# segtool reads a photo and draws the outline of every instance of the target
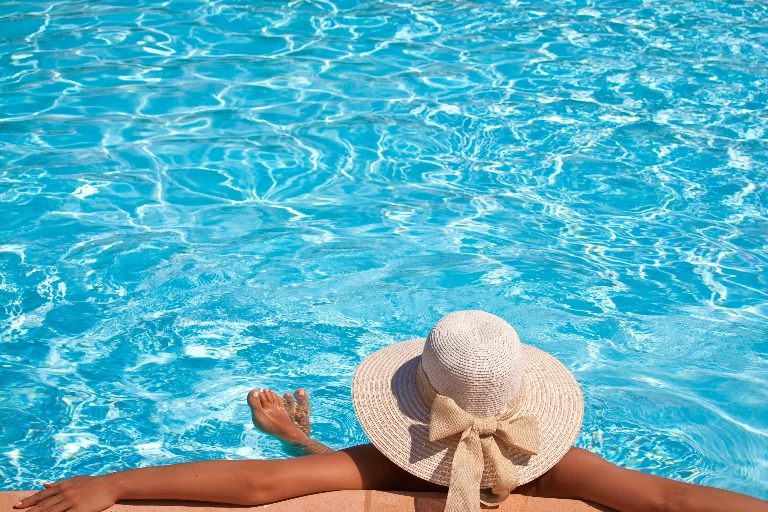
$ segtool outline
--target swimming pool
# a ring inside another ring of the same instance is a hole
[[[251,427],[244,394],[254,386],[286,391],[305,385],[314,400],[313,424],[318,439],[336,448],[366,441],[350,407],[351,372],[367,353],[390,343],[424,335],[438,318],[451,310],[481,308],[502,316],[515,326],[524,341],[555,354],[574,372],[586,396],[586,417],[578,444],[628,467],[768,498],[768,117],[768,8],[759,2],[630,1],[590,2],[249,2],[195,1],[146,2],[67,0],[0,4],[0,426],[0,489],[21,489],[68,476],[206,458],[278,457],[282,447]]]

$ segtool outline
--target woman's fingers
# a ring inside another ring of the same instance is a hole
[[[54,483],[53,485],[28,497],[23,499],[14,505],[14,508],[20,509],[21,508],[27,508],[35,505],[48,498],[57,494],[58,494],[59,489]]]
[[[64,497],[60,495],[54,495],[38,503],[30,508],[28,512],[38,512],[47,511],[56,506],[65,501]]]
[[[71,500],[62,499],[54,504],[46,504],[45,508],[42,508],[42,504],[37,507],[40,511],[49,512],[64,512],[68,510],[73,507]]]

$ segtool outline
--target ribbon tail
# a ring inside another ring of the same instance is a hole
[[[480,504],[478,500],[478,495],[484,469],[483,452],[479,435],[472,429],[467,429],[462,435],[455,452],[452,463],[449,489],[446,502],[445,512],[459,512],[480,511]]]
[[[489,463],[495,474],[495,478],[493,487],[491,491],[494,495],[492,500],[486,500],[486,504],[490,505],[494,504],[497,505],[507,499],[511,490],[515,489],[519,484],[519,474],[517,469],[512,462],[503,455],[496,441],[493,437],[481,438],[481,442],[484,459]]]

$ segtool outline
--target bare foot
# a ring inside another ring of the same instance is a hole
[[[290,443],[299,443],[307,439],[307,435],[300,429],[286,410],[283,400],[274,392],[270,390],[251,390],[248,395],[247,401],[251,409],[253,422],[257,429]]]
[[[295,392],[296,401],[290,393],[286,393],[283,398],[286,410],[298,428],[308,436],[310,431],[309,415],[310,409],[307,393],[303,388],[299,388]]]

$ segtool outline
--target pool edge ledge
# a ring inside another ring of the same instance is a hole
[[[441,493],[415,493],[372,491],[336,491],[306,496],[256,507],[233,507],[240,508],[262,510],[274,512],[443,512],[445,501],[445,495]],[[488,509],[504,512],[605,512],[610,509],[599,508],[581,501],[540,498],[512,495],[498,509]],[[111,512],[232,512],[233,506],[220,506],[208,503],[180,502],[152,502],[144,501],[117,504],[111,508]],[[29,495],[32,491],[0,491],[0,512],[11,510],[13,505],[22,498]]]

